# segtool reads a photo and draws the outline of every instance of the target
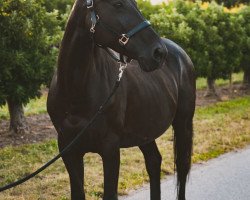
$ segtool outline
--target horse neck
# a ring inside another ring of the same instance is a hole
[[[101,50],[95,46],[90,36],[89,29],[85,26],[86,8],[83,6],[81,1],[76,1],[70,17],[68,22],[66,28],[59,55],[58,64],[58,82],[60,93],[68,97],[72,93],[72,89],[76,90],[79,88],[86,91],[84,87],[87,87],[88,83],[97,84],[100,78],[98,74],[102,73],[105,68],[102,62],[106,62],[105,58],[102,54]]]

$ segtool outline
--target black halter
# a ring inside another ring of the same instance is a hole
[[[94,9],[94,0],[86,0],[87,6],[87,7],[90,11],[91,15],[91,20],[92,24],[90,30],[90,31],[93,35],[95,32],[95,28],[97,24],[100,24],[103,28],[116,35],[119,37],[119,44],[124,47],[129,42],[130,38],[142,30],[150,26],[151,26],[150,22],[146,20],[145,20],[136,26],[131,30],[126,33],[121,33],[123,34],[118,33],[112,29],[109,25],[100,20],[99,16],[96,13]],[[125,63],[130,62],[131,59],[128,58],[125,60],[123,55],[120,54],[120,58],[118,58],[107,48],[100,45],[97,46],[104,48],[109,54],[114,59],[118,62],[120,62]]]

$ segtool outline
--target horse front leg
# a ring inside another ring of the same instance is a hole
[[[155,142],[155,141],[152,142],[147,144],[139,147],[143,154],[145,159],[146,167],[147,171],[149,175],[150,181],[150,199],[153,200],[161,200],[160,179],[161,163],[162,159],[161,155]]]
[[[118,193],[117,195],[118,185],[119,172],[120,162],[120,150],[118,144],[106,143],[102,149],[102,151],[100,154],[102,158],[103,162],[104,176],[104,193],[103,200],[118,200]]]
[[[71,196],[71,200],[85,200],[84,188],[83,181],[84,177],[83,160],[83,156],[80,152],[72,151],[68,151],[62,158],[68,173],[70,180]],[[63,149],[62,148],[62,146],[60,143],[60,139],[59,142],[59,150]]]
[[[82,156],[74,155],[72,152],[72,155],[63,156],[62,158],[68,172],[70,180],[71,196],[71,200],[85,200],[85,196],[83,188],[83,158]]]

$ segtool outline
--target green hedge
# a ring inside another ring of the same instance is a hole
[[[239,18],[242,19],[242,23],[241,26],[244,27],[244,32],[245,36],[243,38],[243,43],[241,51],[243,55],[241,61],[240,66],[246,74],[250,75],[250,6],[247,7],[241,10],[241,12],[239,12]]]
[[[246,6],[241,8],[234,8],[230,10],[214,2],[208,3],[194,2],[180,0],[172,1],[168,5],[164,4],[156,7],[150,4],[149,1],[144,1],[140,0],[139,3],[140,8],[145,15],[151,22],[153,26],[162,37],[168,38],[174,41],[184,48],[190,56],[195,65],[197,76],[213,79],[221,78],[226,79],[230,78],[231,74],[240,70],[249,70],[250,66],[250,6]]]
[[[213,79],[223,78],[226,79],[230,77],[232,73],[241,70],[250,74],[250,6],[246,6],[240,9],[234,8],[229,10],[214,2],[209,3],[193,2],[181,0],[172,1],[168,4],[152,5],[149,0],[138,0],[137,2],[140,9],[145,17],[150,20],[153,26],[162,37],[168,38],[174,41],[184,48],[190,56],[195,65],[197,76]],[[0,77],[0,105],[5,104],[5,99],[9,97],[14,98],[17,102],[27,103],[30,99],[39,95],[38,91],[41,84],[47,83],[51,76],[55,64],[57,49],[53,47],[58,46],[61,35],[60,29],[63,29],[72,6],[73,0],[14,0],[10,1],[4,0],[0,0],[0,66],[1,70]]]

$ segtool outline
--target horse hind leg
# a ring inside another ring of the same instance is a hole
[[[147,171],[149,175],[150,181],[150,199],[153,200],[159,200],[161,199],[160,182],[160,175],[161,167],[162,157],[155,142],[156,141],[154,141],[150,143],[139,147],[143,154],[145,159],[146,167]]]
[[[186,183],[187,177],[191,167],[192,145],[193,147],[193,127],[192,118],[194,117],[185,118],[181,117],[179,118],[175,118],[175,119],[172,125],[173,125],[174,131],[174,142],[175,162],[177,174],[177,192],[178,200],[185,200],[185,195]]]

